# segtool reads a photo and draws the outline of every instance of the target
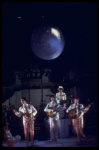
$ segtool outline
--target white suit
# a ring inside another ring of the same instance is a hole
[[[52,141],[55,140],[57,141],[58,139],[58,135],[59,121],[59,112],[56,112],[55,117],[51,118],[50,116],[49,118],[50,132],[50,137]],[[45,112],[49,112],[53,109],[48,108],[50,107],[53,107],[57,105],[58,105],[56,108],[57,111],[61,110],[60,109],[60,105],[56,102],[55,101],[53,102],[48,103],[44,110]]]
[[[37,113],[37,111],[34,107],[34,106],[30,104],[26,104],[25,108],[23,104],[23,106],[19,108],[19,112],[16,112],[15,115],[19,117],[23,116],[23,119],[24,133],[26,141],[26,144],[29,140],[29,134],[28,127],[30,131],[31,140],[31,144],[33,145],[34,131],[34,117]],[[28,111],[29,116],[26,114]],[[26,115],[23,115],[24,114]]]
[[[63,92],[59,92],[57,93],[56,94],[56,100],[59,104],[61,100],[66,100],[66,94]]]

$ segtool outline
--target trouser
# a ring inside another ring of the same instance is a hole
[[[27,146],[29,145],[29,133],[30,131],[31,143],[33,146],[34,144],[34,121],[29,121],[31,122],[26,122],[23,124],[24,128],[24,133]]]
[[[50,139],[53,140],[58,140],[58,128],[59,120],[57,120],[54,118],[49,118],[50,130]]]
[[[84,136],[83,129],[84,124],[83,121],[83,117],[76,119],[72,119],[72,123],[74,128],[75,128],[78,138],[80,139],[80,136]]]

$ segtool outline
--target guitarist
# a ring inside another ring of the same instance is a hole
[[[77,108],[78,111],[78,108],[82,111],[80,111],[81,113],[80,117],[76,118],[77,119],[72,119],[72,123],[74,128],[76,131],[78,139],[78,141],[81,141],[81,136],[84,137],[86,137],[83,132],[84,123],[83,122],[83,113],[84,113],[90,109],[88,108],[87,107],[84,111],[84,107],[83,104],[79,104],[79,98],[78,97],[74,97],[74,103],[71,105],[69,107],[66,111],[68,113],[70,110],[75,109]]]
[[[34,137],[34,117],[37,113],[37,111],[34,107],[33,105],[29,104],[27,104],[27,99],[24,97],[22,97],[21,100],[21,102],[23,106],[22,105],[19,109],[19,112],[17,112],[14,108],[13,110],[16,116],[20,117],[23,116],[23,120],[24,132],[27,148],[29,145],[29,133],[28,129],[29,127],[31,139],[31,145],[34,146],[34,141],[33,143]]]
[[[57,141],[58,139],[58,128],[59,116],[59,112],[58,112],[60,108],[60,105],[55,101],[54,96],[51,96],[50,100],[51,98],[51,102],[48,103],[44,110],[45,112],[49,113],[53,112],[54,116],[50,117],[52,116],[49,116],[49,120],[50,130],[50,137],[51,141],[55,141],[53,140]]]

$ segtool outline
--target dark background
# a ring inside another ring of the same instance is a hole
[[[96,104],[94,110],[96,118],[92,121],[97,125],[97,116],[95,110],[97,110],[98,98],[98,3],[96,2],[3,2],[2,5],[2,69],[3,75],[2,82],[2,86],[7,86],[13,82],[11,74],[8,73],[14,70],[21,70],[24,65],[33,63],[39,67],[45,68],[49,66],[53,70],[53,74],[50,76],[51,80],[57,83],[57,85],[61,83],[65,77],[69,69],[72,69],[81,79],[81,84],[82,88],[87,87],[89,94],[89,99]],[[58,27],[62,32],[64,36],[65,40],[65,46],[63,51],[61,55],[57,58],[49,61],[38,58],[32,51],[30,44],[30,40],[33,32],[37,27],[48,24]],[[6,77],[5,70],[8,72]]]
[[[97,73],[97,69],[98,45],[98,3],[96,2],[66,2],[68,3],[60,2],[55,2],[51,3],[47,2],[39,2],[35,3],[27,2],[6,2],[2,3],[2,50],[3,66],[7,68],[9,67],[11,69],[13,64],[17,69],[26,63],[35,62],[39,63],[39,61],[43,63],[41,64],[43,65],[49,61],[39,59],[39,58],[35,56],[31,49],[30,42],[31,37],[34,30],[38,27],[45,24],[55,25],[57,27],[61,30],[64,36],[65,40],[65,47],[63,52],[59,57],[54,60],[51,60],[51,64],[56,66],[57,62],[59,64],[63,67],[63,71],[66,68],[75,67],[82,68],[86,68],[87,72],[91,74],[96,73]],[[17,17],[21,17],[20,19]],[[58,65],[57,66],[59,69]]]

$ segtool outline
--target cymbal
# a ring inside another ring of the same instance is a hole
[[[44,95],[47,96],[55,96],[53,95]]]

